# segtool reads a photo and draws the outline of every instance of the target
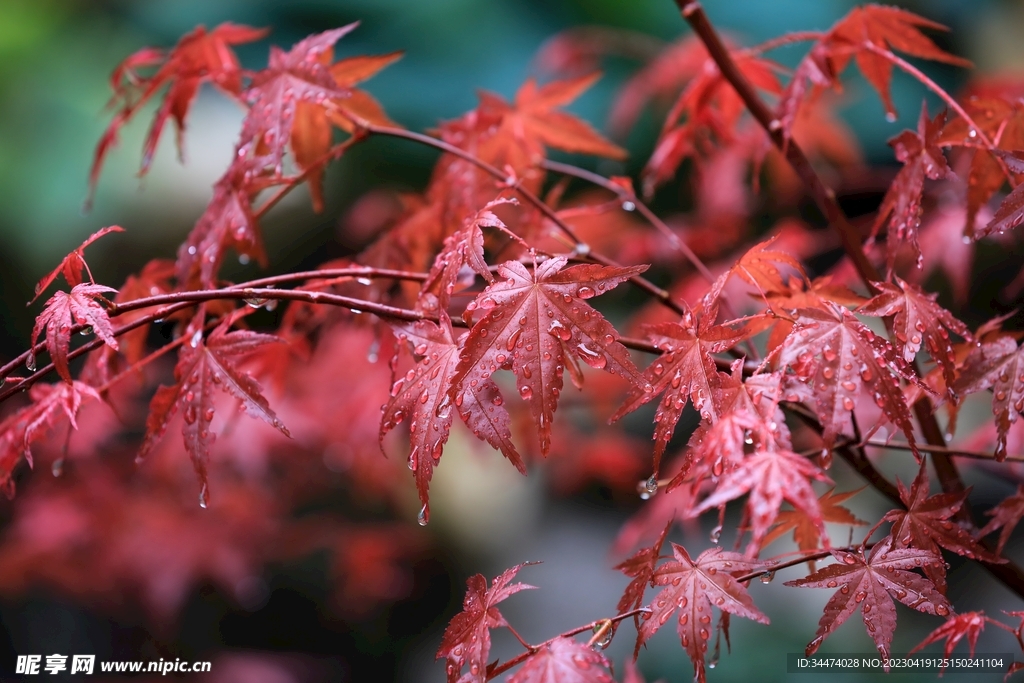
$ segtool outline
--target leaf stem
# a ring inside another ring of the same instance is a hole
[[[517,655],[487,671],[486,680],[491,680],[503,673],[520,664],[538,651],[561,638],[569,638],[589,630],[593,630],[597,626],[610,626],[616,623],[639,614],[651,612],[648,608],[642,607],[615,616],[610,618],[600,619],[564,632],[537,645],[526,645],[527,650]]]

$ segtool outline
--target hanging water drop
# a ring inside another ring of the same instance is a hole
[[[762,584],[767,584],[771,583],[773,579],[775,574],[775,570],[770,570],[763,573],[759,576],[759,579]]]
[[[634,202],[627,200],[622,203],[622,208],[624,211],[631,212],[635,210],[636,206]]]
[[[198,496],[199,504],[202,509],[207,509],[208,505],[208,486],[204,483]]]
[[[723,528],[721,524],[714,526],[709,535],[709,539],[711,543],[717,544],[719,542]]]
[[[886,120],[890,123],[894,123],[897,119],[897,115],[894,113],[896,112],[888,111],[885,116]]]
[[[657,493],[659,486],[658,480],[656,474],[652,474],[645,482],[645,488],[649,495],[653,495]]]
[[[417,523],[421,526],[426,526],[429,521],[429,508],[425,503],[417,515]]]
[[[36,363],[36,359],[34,353],[30,352],[25,362],[26,369],[30,372],[35,372],[37,367]]]
[[[52,475],[55,477],[59,477],[62,475],[64,466],[64,458],[57,458],[53,463],[51,469]]]

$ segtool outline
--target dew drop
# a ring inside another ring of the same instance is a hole
[[[581,299],[587,299],[591,298],[597,294],[594,289],[588,286],[581,286],[577,291],[577,296]]]
[[[207,485],[203,482],[198,498],[200,507],[203,509],[207,509],[208,505],[208,489]]]
[[[425,503],[417,515],[417,523],[421,526],[426,526],[429,521],[429,508]]]
[[[765,572],[760,575],[759,579],[762,584],[767,584],[771,583],[774,578],[775,574],[775,570],[770,570]]]
[[[949,608],[942,604],[940,604],[935,607],[935,611],[937,615],[943,616],[947,616],[949,613]]]
[[[894,112],[890,111],[885,114],[886,121],[890,123],[894,123],[897,119],[897,115]]]
[[[35,355],[30,352],[26,359],[25,363],[26,369],[30,372],[35,372],[37,368],[36,359]]]
[[[577,353],[584,361],[588,365],[596,369],[602,369],[607,366],[607,361],[605,357],[597,352],[591,349],[584,344],[579,344],[577,347]]]
[[[519,392],[521,396],[524,400],[529,400],[533,395],[532,389],[528,385],[524,385],[519,388]]]
[[[622,202],[622,208],[624,211],[631,212],[635,210],[636,206],[634,202],[627,200]]]
[[[51,470],[53,477],[59,477],[63,474],[64,462],[64,458],[58,458],[52,463]]]
[[[709,539],[711,543],[717,544],[720,539],[722,531],[722,525],[718,524],[711,531],[709,535]]]

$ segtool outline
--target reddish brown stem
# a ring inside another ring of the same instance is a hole
[[[641,607],[613,617],[594,621],[564,632],[537,645],[527,646],[525,651],[488,671],[486,680],[491,680],[521,663],[541,649],[560,638],[569,638],[589,630],[593,630],[595,626],[606,624],[613,624],[642,613],[651,612],[648,608]]]
[[[723,75],[733,87],[753,116],[764,129],[777,148],[785,154],[788,161],[810,192],[830,223],[839,234],[845,250],[871,294],[878,292],[873,283],[882,279],[879,273],[867,258],[861,246],[860,236],[848,220],[838,204],[834,191],[821,180],[798,145],[792,140],[786,140],[783,135],[781,125],[739,69],[706,16],[699,2],[692,0],[675,0],[684,18],[703,42]],[[914,404],[913,409],[926,440],[932,445],[945,446],[945,440],[928,399],[923,397]],[[956,466],[946,453],[932,453],[932,462],[944,492],[962,493],[965,488]],[[958,512],[958,518],[968,522],[971,517],[969,507],[965,502]],[[1024,595],[1024,583],[1018,592]]]
[[[794,141],[785,139],[781,124],[739,69],[718,34],[707,18],[699,1],[675,0],[684,18],[701,40],[724,77],[733,87],[757,122],[761,125],[777,148],[781,151],[809,191],[829,223],[839,234],[845,250],[868,289],[874,294],[876,290],[872,282],[882,280],[880,274],[863,252],[860,234],[848,220],[838,205],[834,191],[823,182],[800,147]]]

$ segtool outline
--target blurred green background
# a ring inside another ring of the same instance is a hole
[[[143,46],[169,46],[196,25],[228,21],[272,28],[268,40],[237,49],[245,67],[264,65],[269,43],[286,47],[308,34],[360,20],[363,25],[338,45],[338,56],[406,50],[405,57],[366,84],[394,120],[419,131],[474,107],[478,87],[510,97],[530,71],[531,58],[544,40],[569,27],[593,24],[630,28],[671,42],[686,30],[671,0],[164,0],[109,0],[82,2],[54,0],[0,0],[0,326],[0,356],[7,358],[25,348],[35,309],[24,308],[35,282],[88,234],[106,224],[122,224],[127,233],[90,248],[90,263],[99,281],[116,286],[153,256],[170,257],[209,199],[210,187],[229,161],[243,112],[211,89],[203,91],[193,112],[186,140],[187,165],[178,164],[170,131],[165,133],[151,173],[141,181],[136,177],[147,114],[128,127],[106,165],[91,214],[81,212],[93,149],[106,124],[107,78],[120,59]],[[553,621],[525,628],[524,634],[537,639],[603,614],[622,582],[611,572],[606,550],[623,518],[621,511],[594,508],[586,500],[551,501],[520,523],[510,542],[467,556],[467,543],[437,538],[461,567],[492,574],[523,559],[544,559],[548,563],[521,576],[543,590],[516,598],[505,613],[513,621],[543,612]],[[432,151],[393,141],[374,141],[346,157],[328,175],[328,209],[314,216],[303,190],[276,209],[264,223],[273,271],[314,264],[345,252],[337,237],[337,222],[356,197],[373,186],[420,189],[436,157]],[[814,680],[814,675],[786,676],[784,652],[798,652],[809,639],[827,594],[782,588],[780,580],[768,587],[754,586],[755,600],[774,620],[770,631],[737,619],[732,638],[737,653],[724,659],[711,680]],[[900,4],[954,29],[937,37],[943,47],[971,59],[983,70],[1024,68],[1024,5],[1006,0],[921,0]],[[712,21],[744,42],[757,42],[791,30],[825,29],[855,4],[844,0],[709,0],[704,4]],[[435,612],[426,632],[395,633],[385,628],[346,632],[346,648],[375,653],[383,680],[438,681],[444,668],[431,662],[445,621]],[[916,120],[923,88],[896,73],[894,91],[901,120],[887,123],[881,105],[858,77],[850,79],[844,110],[870,161],[892,163],[886,140]],[[264,627],[258,618],[250,626],[212,625],[203,642],[231,647],[310,652],[329,658],[339,629],[295,625],[294,634],[230,636]],[[641,660],[648,680],[689,681],[691,668],[671,633],[662,633]],[[614,63],[606,80],[572,107],[600,128],[616,87],[629,72],[627,63]],[[971,596],[972,607],[1018,608],[1000,588],[987,593],[974,586],[988,578],[974,570],[953,568],[952,595]],[[824,648],[837,653],[873,651],[856,616]],[[933,623],[901,607],[895,651],[908,650]],[[650,150],[653,128],[650,120],[630,139],[634,174]],[[966,72],[929,64],[928,72],[952,92],[963,84]],[[31,620],[23,611],[2,610],[9,644]],[[461,598],[463,583],[456,577],[438,600],[449,615]],[[984,649],[1013,651],[1013,640],[1006,634],[994,634]],[[799,49],[786,49],[773,56],[791,65],[800,55]],[[620,665],[629,639],[620,638],[611,653]],[[185,625],[202,624],[202,609],[194,605]],[[892,676],[884,680],[932,680],[932,676]],[[829,677],[839,681],[869,680],[852,674]],[[513,651],[499,638],[497,653]],[[325,618],[317,611],[294,619]]]

